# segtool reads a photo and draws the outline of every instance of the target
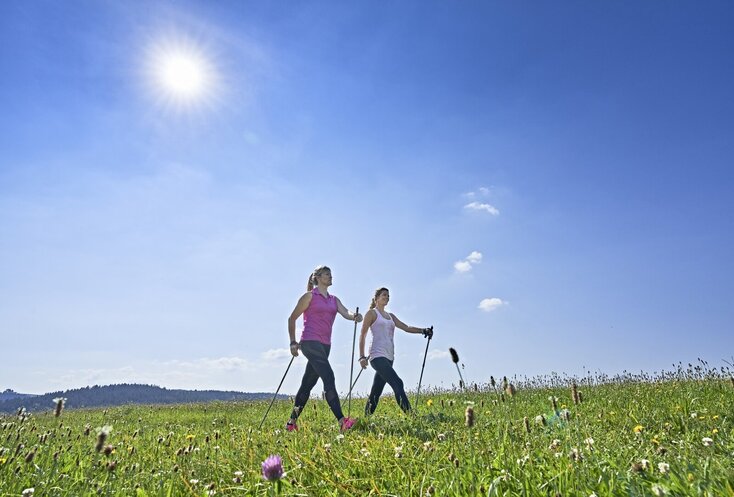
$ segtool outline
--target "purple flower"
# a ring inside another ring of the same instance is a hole
[[[278,455],[271,455],[262,462],[262,470],[263,478],[270,481],[279,480],[283,475],[282,458]]]

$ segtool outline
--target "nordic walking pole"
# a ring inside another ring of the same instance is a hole
[[[433,326],[431,326],[430,329],[431,330],[428,336],[428,340],[426,346],[420,377],[416,395],[415,405],[416,411],[418,407],[418,402],[423,373],[424,371],[425,363],[430,342],[432,338],[433,332]]]
[[[350,388],[350,393],[356,384],[364,369],[360,368],[360,370],[357,376],[352,384]]]
[[[290,368],[292,363],[296,356],[292,356],[287,368],[280,382],[268,408],[262,420],[258,429],[259,430],[261,429],[264,422],[276,398],[284,380]]]
[[[356,318],[359,313],[359,307],[357,307],[354,316],[355,316],[354,323],[353,342],[351,359],[350,366],[350,389],[348,395],[348,413],[347,417],[350,417],[351,409],[351,395],[352,389],[351,389],[353,373],[354,353],[356,340],[357,322]]]

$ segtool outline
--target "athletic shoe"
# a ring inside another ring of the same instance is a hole
[[[356,419],[355,418],[345,417],[342,421],[340,427],[340,432],[344,432],[352,428],[356,421]]]
[[[298,427],[296,423],[294,421],[293,423],[289,422],[286,425],[286,427],[287,431],[291,432],[292,431],[298,431]]]

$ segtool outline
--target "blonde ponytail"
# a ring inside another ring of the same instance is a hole
[[[307,291],[312,291],[317,284],[316,278],[322,274],[326,271],[331,271],[328,266],[323,265],[316,268],[309,277],[307,285]]]
[[[374,309],[376,306],[376,300],[380,295],[383,291],[385,291],[389,292],[389,288],[381,287],[376,290],[370,304],[369,309]]]

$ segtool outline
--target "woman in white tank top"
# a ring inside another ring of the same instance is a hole
[[[432,330],[428,328],[420,328],[409,326],[400,321],[394,314],[388,312],[384,309],[389,301],[389,290],[383,287],[376,290],[369,309],[364,318],[363,325],[360,337],[360,364],[363,369],[367,368],[368,361],[376,372],[368,401],[365,410],[366,416],[374,413],[385,385],[389,383],[393,390],[398,404],[405,413],[411,409],[402,381],[393,368],[394,356],[394,331],[396,327],[408,333],[422,333],[425,337],[432,336]],[[365,346],[367,331],[372,329],[372,340],[370,348],[369,357],[365,356]]]

